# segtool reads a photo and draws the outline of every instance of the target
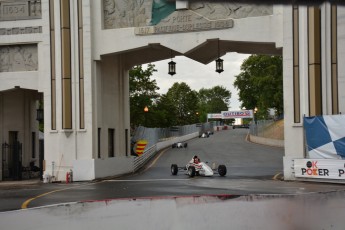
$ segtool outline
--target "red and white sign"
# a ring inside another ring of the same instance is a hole
[[[345,160],[325,159],[294,159],[294,163],[295,175],[297,177],[311,178],[332,179],[341,179],[345,180]]]
[[[253,110],[240,110],[238,111],[223,111],[221,112],[223,119],[238,118],[253,118]]]

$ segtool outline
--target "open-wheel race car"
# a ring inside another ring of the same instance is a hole
[[[186,143],[179,142],[172,144],[172,148],[187,148],[188,144]]]
[[[214,174],[218,174],[221,176],[225,176],[227,172],[227,169],[225,165],[219,165],[217,169],[212,169],[208,164],[204,162],[200,162],[199,158],[195,155],[192,160],[184,167],[178,167],[177,164],[172,164],[171,167],[171,171],[172,175],[177,175],[179,171],[184,171],[189,177],[200,176],[213,176]]]
[[[208,131],[204,132],[200,134],[199,133],[199,138],[208,138],[209,136],[214,134],[214,132],[212,131]]]

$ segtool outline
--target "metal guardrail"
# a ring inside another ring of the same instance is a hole
[[[135,172],[145,165],[157,152],[157,143],[162,142],[160,141],[168,140],[172,138],[176,138],[192,134],[197,132],[198,133],[206,131],[213,131],[213,123],[209,122],[210,123],[201,123],[189,125],[181,126],[175,126],[168,128],[148,128],[141,126],[135,130],[131,139],[133,146],[131,146],[131,150],[134,150],[135,144],[138,140],[145,140],[148,142],[146,148],[146,149],[142,155],[134,158],[133,163],[133,172]]]
[[[156,145],[154,145],[152,146],[146,150],[144,152],[141,156],[137,157],[134,158],[133,165],[133,172],[136,172],[138,170],[145,164],[155,155],[157,151],[156,150]]]
[[[175,126],[167,128],[149,128],[141,126],[137,127],[133,132],[131,138],[131,142],[134,143],[142,139],[147,141],[147,147],[149,148],[159,142],[163,139],[172,138],[176,137],[183,136],[193,133],[198,132],[200,133],[205,131],[209,131],[213,130],[214,124],[210,122],[206,123],[202,123],[180,126]]]

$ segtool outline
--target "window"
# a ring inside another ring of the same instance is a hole
[[[101,140],[100,142],[101,138],[101,128],[98,128],[98,158],[101,158]]]
[[[34,132],[32,132],[32,158],[35,158],[36,156],[35,151],[36,153],[36,133]]]
[[[115,130],[113,129],[108,129],[108,157],[114,157],[114,136]]]

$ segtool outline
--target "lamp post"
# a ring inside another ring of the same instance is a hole
[[[257,124],[257,117],[256,112],[257,114],[258,109],[256,106],[254,109],[254,116],[255,124]]]
[[[147,114],[149,110],[147,106],[144,107],[145,119],[145,123],[144,121],[145,128],[147,125],[146,119],[147,115]]]
[[[254,127],[255,131],[254,135],[257,136],[258,135],[258,131],[257,128],[258,130],[257,123],[257,113],[258,109],[256,106],[254,109],[254,123],[255,123]]]

